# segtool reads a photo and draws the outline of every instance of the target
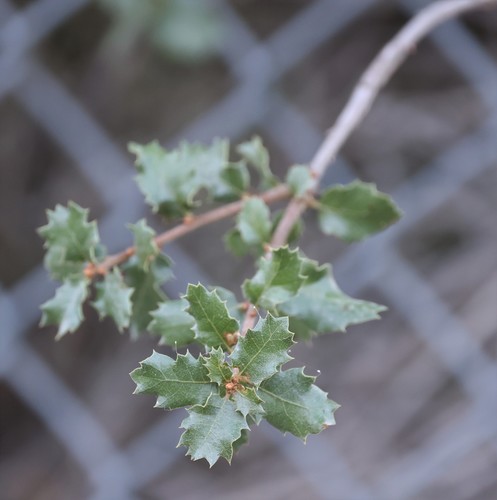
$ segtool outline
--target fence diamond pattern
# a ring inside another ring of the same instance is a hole
[[[402,251],[399,243],[426,218],[433,216],[471,183],[496,170],[497,157],[497,67],[490,53],[462,22],[453,21],[436,30],[429,39],[440,55],[454,68],[486,109],[482,120],[395,187],[393,195],[407,214],[399,225],[369,241],[342,251],[333,264],[339,281],[353,295],[372,288],[395,310],[420,344],[420,356],[431,356],[439,370],[427,375],[415,398],[401,406],[378,438],[386,447],[442,390],[450,377],[467,404],[428,439],[401,451],[396,460],[368,475],[358,460],[344,452],[346,445],[338,438],[339,426],[321,439],[310,440],[306,447],[265,427],[260,431],[275,460],[288,464],[311,498],[360,499],[432,498],[419,496],[460,460],[469,460],[481,446],[489,447],[489,456],[497,457],[497,364],[484,345],[489,339],[474,334],[431,282]],[[0,287],[0,378],[37,417],[78,465],[90,486],[90,498],[109,499],[141,498],[147,486],[177,470],[184,451],[175,449],[181,415],[171,414],[142,427],[125,442],[119,442],[96,414],[92,404],[71,387],[27,336],[39,318],[39,305],[55,290],[40,264],[14,283]],[[221,56],[233,80],[231,90],[174,137],[160,137],[173,144],[179,137],[209,141],[213,135],[238,137],[257,129],[292,162],[306,162],[321,141],[324,133],[277,84],[323,45],[339,39],[352,24],[373,14],[379,3],[371,0],[318,0],[307,3],[262,41],[244,17],[228,2],[217,2],[229,30]],[[100,224],[102,236],[112,251],[128,244],[124,223],[144,215],[144,207],[129,173],[132,169],[129,156],[94,115],[43,62],[36,50],[45,38],[87,6],[88,0],[36,0],[19,9],[4,0],[0,1],[0,99],[13,99],[75,166],[79,175],[95,193],[101,210]],[[172,245],[168,252],[176,262],[178,279],[166,288],[172,295],[182,291],[187,281],[211,281],[206,266],[194,261],[184,246]],[[401,397],[416,365],[416,357],[411,364],[397,367],[395,379],[382,380],[391,394]],[[324,180],[328,183],[350,179],[353,170],[346,151]],[[461,493],[461,498],[486,498],[496,479],[485,477],[470,489]],[[427,3],[420,0],[397,0],[398,11],[407,18]],[[242,498],[276,497],[268,481],[264,491],[253,486],[239,492]],[[223,488],[209,485],[204,494],[223,499]],[[380,365],[387,352],[376,352]],[[491,284],[487,294],[496,294]],[[192,489],[191,497],[202,494]]]

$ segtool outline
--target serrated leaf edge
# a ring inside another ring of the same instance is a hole
[[[334,415],[334,413],[342,406],[333,400],[328,398],[329,393],[320,388],[321,387],[315,386],[323,392],[327,399],[333,406],[332,410],[330,423],[326,422],[325,423],[327,427],[332,426],[337,424]],[[306,409],[304,406],[298,404],[280,397],[277,395],[258,386],[257,392],[262,391],[272,395],[273,397],[291,405]],[[311,383],[310,386],[312,386],[318,377],[310,375],[305,374],[304,371],[306,367],[304,365],[303,367],[293,368],[294,369],[299,369],[301,374],[304,378],[311,379]],[[310,433],[302,438],[295,436],[291,432],[287,431],[281,431],[284,437],[288,434],[292,434],[292,436],[296,437],[302,441],[305,445],[309,436],[310,435],[315,435],[319,433]],[[279,372],[283,372],[283,370],[279,370]],[[260,399],[264,401],[262,396]]]

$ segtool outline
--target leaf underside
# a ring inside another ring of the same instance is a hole
[[[129,326],[131,318],[133,305],[131,299],[134,290],[126,285],[119,269],[116,267],[113,271],[109,273],[104,277],[103,281],[96,284],[96,299],[92,304],[99,314],[101,319],[107,316],[111,317],[120,331]]]
[[[56,339],[60,339],[67,333],[74,332],[79,326],[83,320],[83,315],[82,306],[88,295],[88,284],[86,280],[72,281],[70,280],[65,282],[58,288],[54,297],[41,306],[42,311],[41,326],[52,325],[59,325]]]
[[[44,260],[45,266],[55,280],[81,279],[85,263],[95,261],[99,237],[96,222],[88,222],[89,211],[70,201],[68,206],[57,205],[54,210],[47,210],[48,223],[37,230],[45,242],[46,255]]]

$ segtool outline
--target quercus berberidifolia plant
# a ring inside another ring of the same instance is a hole
[[[204,348],[197,358],[188,352],[171,357],[155,351],[131,373],[137,392],[155,395],[156,407],[170,410],[185,407],[189,415],[182,423],[183,433],[180,440],[193,460],[205,458],[212,466],[221,456],[230,462],[234,451],[247,441],[249,429],[264,419],[281,431],[305,439],[335,423],[334,412],[338,407],[302,368],[285,369],[292,344],[378,318],[383,306],[344,295],[335,281],[329,264],[320,264],[305,255],[297,246],[303,223],[302,214],[308,208],[317,218],[322,232],[352,243],[382,230],[397,221],[401,213],[389,196],[378,191],[375,186],[358,180],[346,185],[333,185],[320,193],[318,183],[348,137],[367,113],[378,92],[423,36],[444,20],[476,7],[495,5],[497,0],[455,0],[438,2],[423,10],[385,47],[366,70],[337,121],[308,166],[291,166],[284,180],[276,178],[271,171],[268,152],[258,136],[233,148],[226,139],[216,139],[209,145],[182,143],[174,150],[166,150],[155,141],[145,145],[130,143],[129,151],[136,156],[137,184],[155,214],[180,222],[158,236],[144,219],[128,226],[135,243],[116,255],[107,255],[99,237],[96,221],[88,221],[88,211],[71,202],[48,212],[48,223],[38,231],[45,240],[45,265],[54,279],[62,282],[54,297],[43,305],[42,325],[58,324],[57,339],[77,329],[83,320],[82,306],[94,288],[92,305],[102,318],[111,317],[120,331],[128,328],[133,338],[146,332],[159,338],[159,344],[181,349],[196,342]],[[241,284],[242,301],[229,289],[199,283],[189,285],[182,297],[166,297],[160,286],[173,275],[171,261],[161,248],[198,228],[226,218],[234,218],[234,226],[225,236],[226,249],[236,255],[252,254],[255,259],[255,274]],[[271,213],[270,205],[289,200],[283,213]]]

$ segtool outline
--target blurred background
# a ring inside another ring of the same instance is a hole
[[[323,183],[346,182],[357,176],[392,194],[406,214],[401,223],[365,243],[349,245],[322,236],[309,216],[302,247],[311,258],[333,262],[338,283],[348,294],[389,305],[384,320],[350,328],[347,334],[328,335],[292,350],[310,375],[322,371],[317,383],[342,405],[335,426],[304,444],[262,423],[230,466],[220,462],[210,471],[205,461],[192,462],[176,447],[183,410],[168,413],[152,408],[153,398],[132,396],[133,384],[127,374],[157,346],[147,335],[133,343],[89,309],[82,329],[55,344],[53,328],[38,329],[39,307],[56,289],[41,266],[42,244],[34,229],[45,223],[45,209],[72,200],[91,209],[91,217],[99,220],[102,239],[111,252],[122,248],[132,240],[124,225],[145,216],[157,227],[134,183],[132,160],[125,147],[129,140],[146,142],[156,138],[170,147],[183,137],[208,142],[217,135],[240,141],[259,133],[271,151],[273,168],[281,177],[289,165],[308,161],[339,112],[362,70],[387,40],[426,2],[421,0],[272,0],[193,1],[185,0],[0,0],[0,499],[256,499],[496,499],[497,490],[497,13],[475,13],[442,26],[420,45],[381,94],[368,118],[348,143]],[[225,257],[221,238],[230,222],[207,227],[165,249],[175,262],[176,280],[168,283],[165,291],[176,298],[190,280],[236,289],[253,272],[251,261]]]

